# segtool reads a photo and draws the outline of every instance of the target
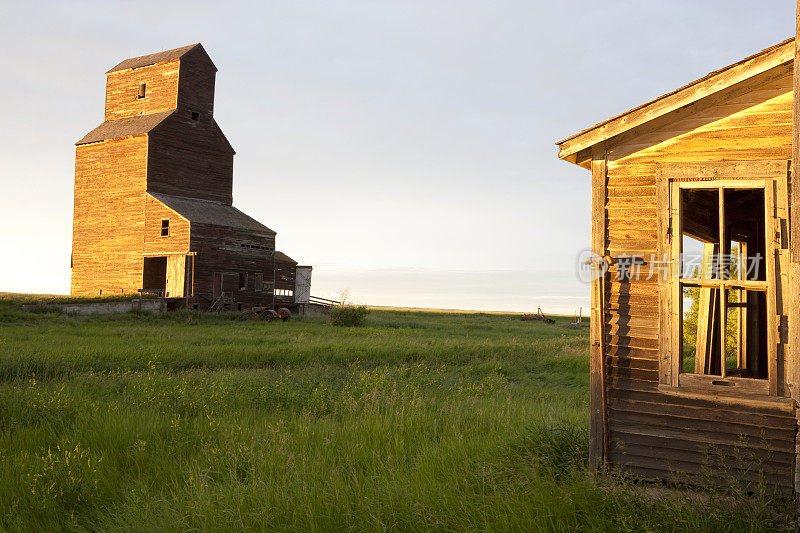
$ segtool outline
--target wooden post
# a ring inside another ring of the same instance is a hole
[[[737,309],[737,349],[738,367],[743,370],[749,369],[747,358],[747,351],[746,347],[747,343],[747,323],[746,292],[740,289],[737,292],[737,302],[739,306]],[[738,242],[738,280],[745,280],[748,267],[747,261],[748,255],[746,242]]]
[[[791,192],[791,212],[790,221],[791,229],[790,236],[800,235],[800,184],[794,178],[800,171],[800,124],[800,17],[800,0],[797,0],[795,49],[793,69],[793,118],[792,141],[792,179],[790,184]],[[790,238],[791,257],[793,262],[800,262],[800,238]]]
[[[604,270],[599,278],[596,271],[592,281],[591,300],[590,337],[590,448],[589,453],[591,466],[597,468],[605,465],[608,455],[608,447],[605,375],[604,301],[605,297]],[[591,168],[592,174],[592,215],[591,250],[595,258],[605,257],[606,248],[606,217],[607,167],[605,146],[599,145],[593,147]],[[598,264],[591,268],[598,268]]]
[[[710,374],[710,359],[713,334],[713,327],[716,310],[715,290],[709,287],[699,287],[699,295],[695,353],[695,360],[694,373],[705,374]],[[717,244],[704,242],[700,278],[711,278],[712,265],[716,263],[714,259],[717,255]]]
[[[659,291],[659,384],[673,386],[671,333],[672,327],[671,304],[672,278],[673,268],[671,263],[666,269],[660,267],[658,275]],[[662,175],[659,169],[656,185],[657,223],[657,260],[662,262],[671,257],[672,240],[671,213],[670,207],[671,203],[670,183],[667,177]]]
[[[796,1],[796,29],[793,70],[793,115],[791,179],[789,186],[791,190],[789,245],[791,261],[790,260],[789,290],[791,301],[789,308],[789,356],[784,367],[787,371],[791,394],[796,406],[800,396],[798,389],[798,371],[796,367],[800,362],[800,317],[798,312],[800,285],[800,239],[800,179],[794,179],[800,172],[800,0]],[[797,509],[800,509],[800,462],[797,457],[800,453],[800,435],[796,431],[795,444],[795,469],[794,488],[797,499]]]
[[[727,223],[725,213],[725,190],[721,186],[718,190],[718,209],[719,235],[720,243],[718,249],[717,264],[718,270],[717,275],[720,280],[727,280],[728,272],[728,262],[726,257],[729,253],[729,244],[727,232]],[[727,305],[727,299],[726,288],[723,284],[718,291],[719,302],[718,307],[719,324],[720,374],[723,378],[726,376]]]
[[[765,207],[765,227],[766,279],[768,280],[767,291],[767,340],[769,348],[768,373],[770,377],[770,395],[777,396],[779,392],[779,381],[784,378],[778,375],[778,350],[779,336],[777,314],[777,299],[776,288],[777,282],[775,261],[778,250],[777,246],[775,228],[775,188],[773,180],[767,180],[764,193],[766,198]]]

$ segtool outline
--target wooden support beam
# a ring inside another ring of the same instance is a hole
[[[606,465],[608,454],[608,428],[605,385],[604,328],[605,274],[592,280],[591,301],[590,343],[590,464],[596,468]],[[604,257],[606,253],[606,206],[607,184],[607,165],[605,147],[599,144],[592,151],[591,173],[592,177],[592,216],[591,249],[595,257]]]
[[[673,386],[671,357],[672,343],[672,326],[671,303],[672,287],[671,283],[673,272],[672,263],[670,263],[666,270],[660,270],[659,275],[659,380],[660,385]],[[671,256],[672,229],[670,222],[670,185],[667,177],[659,176],[656,183],[657,227],[657,255],[660,261]]]
[[[800,383],[800,371],[796,368],[800,362],[800,318],[798,310],[800,305],[800,182],[794,179],[800,170],[800,0],[796,1],[796,33],[794,45],[793,84],[793,114],[791,180],[788,185],[791,191],[789,234],[790,261],[789,270],[789,313],[788,357],[784,368],[789,369],[786,373],[791,395],[794,401],[795,409],[800,399],[800,391],[797,387]],[[800,454],[800,432],[796,432],[795,441],[795,456],[794,489],[796,500],[796,509],[800,510],[800,463],[797,459]],[[800,425],[800,411],[796,410],[796,423]]]
[[[747,312],[746,295],[745,291],[738,289],[736,292],[738,296],[736,305],[737,309],[737,349],[738,367],[743,370],[748,369],[747,352],[746,348],[747,342]],[[747,242],[740,242],[738,246],[738,278],[740,281],[745,279],[747,268]]]
[[[800,173],[800,0],[797,0],[796,27],[796,35],[794,47],[793,86],[794,90],[793,97],[792,157],[792,179],[790,184],[791,192],[791,226],[790,239],[791,257],[793,262],[800,262],[800,183],[793,178]]]
[[[718,279],[727,279],[729,264],[725,259],[729,251],[729,245],[725,207],[725,191],[721,186],[718,190],[718,210],[719,234],[720,244],[718,248],[718,260],[717,265],[719,270],[718,275]],[[727,293],[724,286],[718,290],[719,303],[718,307],[719,323],[720,375],[726,377],[727,317]]]
[[[778,250],[775,229],[775,189],[773,181],[767,181],[765,192],[765,241],[766,263],[766,275],[769,282],[767,290],[767,338],[768,348],[767,352],[769,356],[768,365],[768,372],[770,384],[770,395],[776,396],[779,392],[779,382],[781,378],[778,374],[778,324],[777,319],[776,268],[775,263]]]
[[[669,349],[671,385],[679,386],[679,377],[681,373],[682,358],[674,354],[682,354],[683,346],[682,293],[681,286],[678,280],[682,275],[681,255],[682,251],[683,221],[681,215],[681,192],[678,182],[670,182],[670,191],[669,216],[672,224],[671,234],[670,269],[668,276],[670,289],[669,299],[666,303],[666,307],[669,311],[671,319],[671,333]]]
[[[699,287],[699,294],[696,341],[695,350],[695,364],[694,373],[708,374],[710,369],[709,362],[711,347],[709,332],[712,332],[716,307],[715,294],[718,292],[711,287]],[[712,264],[715,264],[714,258],[717,253],[717,246],[713,243],[704,243],[700,277],[705,278],[710,277]]]

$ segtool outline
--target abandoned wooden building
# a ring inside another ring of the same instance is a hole
[[[590,349],[590,459],[595,466],[604,465],[646,478],[725,484],[733,481],[749,488],[760,482],[786,493],[797,492],[797,416],[800,356],[800,240],[797,186],[790,190],[794,138],[798,128],[793,127],[795,42],[792,38],[557,143],[560,158],[590,170],[593,268]]]
[[[309,295],[311,267],[302,267],[275,251],[276,232],[232,206],[233,166],[234,151],[214,119],[214,93],[216,68],[200,43],[184,47],[125,60],[106,72],[105,121],[76,143],[71,289],[72,295],[104,295],[145,290],[160,291],[170,299],[183,298],[188,305],[203,309],[223,299],[238,306],[293,306]]]

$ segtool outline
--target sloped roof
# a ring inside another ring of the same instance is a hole
[[[297,261],[294,260],[284,253],[276,250],[275,255],[275,261],[286,262],[286,263],[297,264]]]
[[[581,150],[685,106],[775,67],[794,60],[794,38],[792,37],[732,64],[712,72],[677,89],[585,129],[556,143],[560,148],[559,157],[565,158]]]
[[[106,72],[107,74],[116,71],[147,66],[162,62],[179,58],[197,46],[201,46],[200,43],[194,43],[186,46],[146,55],[130,58],[124,60]]]
[[[193,223],[230,227],[265,233],[275,235],[274,231],[232,206],[219,202],[207,200],[168,195],[160,193],[150,192],[147,193],[188,220]]]
[[[111,139],[147,133],[157,126],[174,112],[174,110],[106,121],[91,131],[75,144],[79,145]]]

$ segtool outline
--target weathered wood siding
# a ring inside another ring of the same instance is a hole
[[[246,305],[258,304],[272,305],[272,288],[267,285],[273,280],[273,254],[276,237],[233,228],[196,223],[192,224],[191,249],[196,252],[194,268],[195,278],[194,285],[196,299],[208,303],[212,300],[214,273],[230,274],[224,281],[226,292],[230,290],[229,284],[234,283],[227,278],[238,278],[238,274],[247,273],[247,287],[243,290],[236,290],[234,296],[237,301]],[[254,273],[262,273],[266,287],[260,292],[255,292],[255,278]],[[265,246],[266,250],[242,245],[252,245]]]
[[[282,260],[279,258],[275,260],[275,289],[294,291],[296,282],[296,272],[297,262]],[[293,305],[295,301],[293,293],[292,296],[276,294],[275,298],[276,304],[287,305]]]
[[[659,392],[659,289],[657,276],[621,283],[612,274],[605,297],[605,345],[608,382],[611,464],[646,477],[667,478],[674,474],[703,475],[723,481],[728,474],[748,483],[758,480],[758,469],[768,475],[766,481],[788,490],[792,488],[795,457],[795,416],[791,404],[734,400]],[[647,257],[657,252],[656,163],[699,161],[704,162],[791,159],[792,97],[791,65],[770,71],[744,87],[739,87],[678,111],[644,130],[634,130],[612,139],[607,148],[606,248],[612,257],[630,253]]]
[[[75,295],[98,295],[102,289],[104,293],[134,292],[141,287],[144,216],[143,218],[146,174],[147,139],[144,135],[78,146],[76,150],[73,230],[71,293]]]
[[[171,61],[144,67],[113,72],[107,75],[105,114],[105,121],[165,111],[176,108],[178,99],[179,58]],[[138,98],[140,83],[146,83],[146,93],[145,98]]]
[[[233,152],[217,125],[207,116],[201,115],[199,121],[193,121],[188,110],[179,109],[149,134],[148,177],[148,190],[173,195],[220,201],[228,204],[232,204]]]
[[[184,254],[190,252],[190,223],[184,218],[148,194],[145,199],[144,220],[143,252],[147,255],[166,255],[180,253]],[[169,220],[169,236],[161,236],[162,222],[165,219]]]
[[[146,66],[111,72],[107,76],[105,120],[111,122],[110,135],[121,135],[116,139],[78,146],[76,153],[72,286],[72,294],[94,294],[113,292],[134,292],[142,287],[145,256],[149,264],[147,286],[166,287],[171,296],[183,294],[183,279],[194,282],[194,295],[201,304],[212,299],[215,274],[224,274],[223,285],[226,291],[235,290],[234,298],[246,305],[273,303],[274,259],[275,236],[268,229],[264,235],[227,226],[230,222],[223,216],[218,220],[187,208],[182,215],[147,192],[232,204],[233,149],[213,118],[216,67],[199,45],[177,58]],[[113,122],[122,118],[173,111],[146,134],[128,129],[133,121]],[[255,273],[260,273],[265,290],[255,291]],[[169,236],[161,236],[161,221],[169,218]],[[246,274],[246,286],[239,290],[240,274]],[[138,98],[141,83],[147,84],[144,97]]]
[[[150,149],[148,161],[148,189],[155,192],[232,203],[233,157],[235,152],[213,118],[215,77],[216,69],[202,48],[197,48],[184,55],[180,61],[180,72],[175,113],[150,133]]]
[[[199,112],[201,120],[213,119],[215,81],[216,69],[210,59],[202,48],[195,48],[181,58],[181,69],[178,87],[179,95],[177,100],[181,109]]]
[[[295,287],[296,267],[296,263],[288,261],[275,260],[275,289],[291,290],[293,291]]]

